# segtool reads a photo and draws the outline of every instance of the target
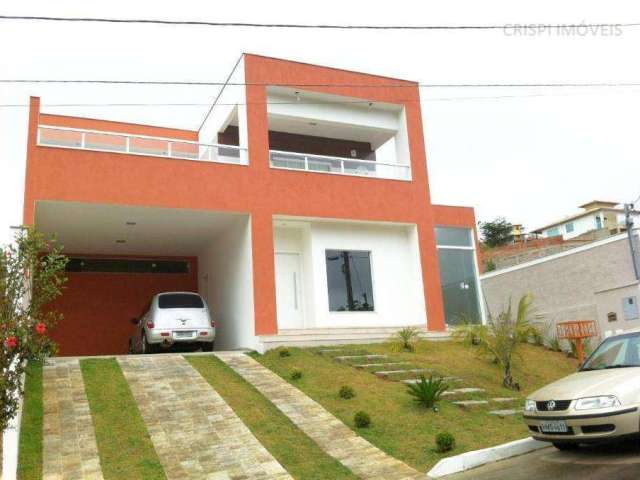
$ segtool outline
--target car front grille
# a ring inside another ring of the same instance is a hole
[[[555,404],[554,408],[549,408],[549,403],[551,400],[545,401],[536,401],[536,407],[538,411],[562,411],[567,410],[572,400],[554,400]]]

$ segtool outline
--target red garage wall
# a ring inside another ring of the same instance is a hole
[[[69,356],[82,355],[123,354],[128,352],[128,340],[135,328],[130,322],[131,318],[140,316],[153,295],[165,291],[197,291],[197,258],[170,258],[174,260],[188,260],[190,265],[189,274],[161,274],[155,273],[145,274],[69,272],[64,294],[53,302],[52,308],[63,314],[64,318],[51,332],[52,339],[59,345],[59,355]]]

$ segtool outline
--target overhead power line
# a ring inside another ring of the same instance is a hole
[[[220,22],[188,20],[175,20],[128,18],[73,17],[33,16],[0,15],[0,20],[44,21],[53,22],[77,22],[131,24],[147,24],[193,26],[223,27],[262,28],[298,29],[328,29],[351,30],[480,30],[498,30],[517,27],[554,28],[593,28],[616,27],[635,27],[640,26],[640,22],[603,23],[572,23],[564,24],[550,23],[546,24],[538,23],[471,25],[382,25],[360,24],[313,24],[279,23],[229,22]]]
[[[318,88],[323,87],[362,88],[411,88],[415,87],[426,88],[572,88],[595,87],[599,88],[624,87],[631,87],[640,86],[640,82],[573,82],[511,83],[413,83],[410,82],[400,83],[365,84],[355,83],[280,83],[258,82],[220,82],[196,81],[127,80],[84,79],[0,79],[0,83],[9,84],[111,84],[144,85],[210,86],[268,86],[297,88],[312,87]]]

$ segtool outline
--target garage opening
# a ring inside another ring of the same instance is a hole
[[[70,260],[66,268],[68,280],[63,294],[51,305],[65,317],[51,332],[62,356],[126,354],[128,350],[129,339],[136,329],[131,319],[140,317],[146,310],[152,297],[161,292],[197,292],[206,300],[216,326],[216,349],[252,348],[254,340],[253,291],[249,215],[232,213],[65,202],[38,202],[36,206],[36,227],[45,233],[56,235]]]

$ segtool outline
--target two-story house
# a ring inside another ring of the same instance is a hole
[[[588,232],[601,232],[607,235],[611,235],[619,233],[626,230],[624,209],[618,206],[618,202],[594,200],[579,206],[582,211],[554,221],[532,231],[532,233],[543,238],[561,237],[566,240],[578,237]],[[640,217],[637,211],[632,211],[632,217],[636,226]]]
[[[65,317],[52,333],[63,355],[126,353],[133,319],[142,314],[152,295],[164,291],[198,291],[206,298],[218,327],[216,348],[248,348],[263,350],[286,343],[307,345],[381,340],[402,326],[413,325],[424,329],[425,335],[439,335],[461,315],[481,319],[477,279],[475,218],[472,208],[433,205],[430,199],[418,83],[247,54],[240,59],[198,131],[40,113],[40,98],[31,98],[23,222],[58,237],[69,257],[67,289],[54,305]]]

